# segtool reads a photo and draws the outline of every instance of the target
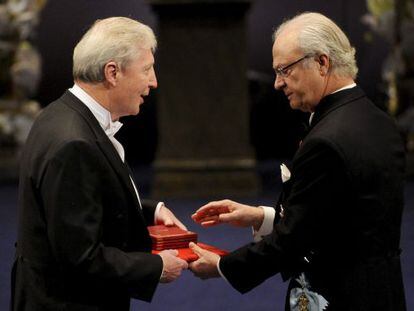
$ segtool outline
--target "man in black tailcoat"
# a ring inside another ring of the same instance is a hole
[[[390,311],[405,310],[405,304],[400,262],[400,231],[403,206],[403,179],[405,162],[403,145],[393,120],[370,101],[355,81],[357,70],[354,50],[346,36],[334,22],[319,13],[303,13],[284,23],[274,32],[273,65],[276,74],[275,88],[283,91],[289,100],[291,108],[311,113],[309,131],[295,155],[289,169],[282,165],[283,193],[276,208],[247,206],[228,200],[212,202],[200,208],[193,216],[194,220],[206,226],[227,223],[239,226],[253,226],[256,242],[242,247],[222,258],[192,245],[201,258],[190,265],[190,269],[201,278],[221,276],[240,292],[245,293],[280,271],[284,280],[291,279],[286,300],[286,310],[385,310]]]
[[[184,226],[162,202],[152,202],[141,200],[136,183],[125,161],[124,148],[114,136],[121,126],[118,118],[128,115],[136,115],[150,90],[157,87],[153,53],[156,46],[155,36],[149,27],[129,18],[115,17],[96,21],[75,47],[73,58],[73,72],[75,83],[63,96],[45,108],[34,124],[22,153],[19,192],[19,221],[16,257],[12,273],[12,311],[95,310],[129,311],[130,297],[151,301],[159,282],[170,282],[176,279],[187,266],[186,262],[176,257],[178,251],[166,250],[157,255],[151,255],[151,240],[147,229],[147,225],[160,224]]]

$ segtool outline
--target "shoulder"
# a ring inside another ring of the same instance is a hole
[[[89,140],[96,140],[97,138],[96,132],[99,130],[99,123],[95,124],[92,122],[78,111],[67,105],[60,98],[44,108],[33,124],[28,140],[29,145],[34,139],[35,143],[59,144],[64,141]]]
[[[23,163],[38,163],[43,163],[54,158],[60,159],[64,158],[68,160],[80,152],[86,156],[98,153],[97,139],[98,139],[96,132],[100,129],[94,129],[92,125],[76,111],[64,104],[61,100],[57,100],[44,108],[34,123],[22,151],[22,155]]]
[[[395,132],[396,130],[394,121],[386,113],[380,109],[366,97],[361,98],[347,103],[333,110],[324,116],[312,129],[306,139],[310,141],[323,141],[333,146],[340,147],[355,146],[362,145],[369,142],[373,137],[380,135],[385,132]]]

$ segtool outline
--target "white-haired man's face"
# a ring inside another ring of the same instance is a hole
[[[284,31],[276,39],[272,49],[273,59],[273,67],[276,74],[274,87],[284,92],[288,99],[292,109],[298,109],[302,111],[308,112],[312,112],[321,99],[324,92],[323,88],[326,86],[326,81],[321,75],[320,69],[314,55],[305,55],[298,47],[296,34],[291,31]]]
[[[138,114],[140,110],[140,106],[144,103],[144,97],[148,95],[151,89],[155,89],[157,86],[157,80],[154,68],[154,57],[152,51],[149,49],[142,49],[137,57],[131,61],[125,69],[117,71],[116,83],[113,86],[111,92],[111,108],[110,106],[111,114],[113,119],[118,119],[119,117]]]

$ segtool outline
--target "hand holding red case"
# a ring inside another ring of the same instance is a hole
[[[188,246],[189,243],[192,242],[196,243],[200,247],[207,250],[215,253],[221,256],[228,254],[228,252],[210,245],[202,243],[197,243],[197,239],[197,233],[189,231],[184,230],[178,227],[174,226],[169,227],[164,225],[157,225],[153,226],[148,226],[148,230],[153,243],[152,250],[152,254],[157,254],[161,251],[167,249],[178,249],[178,257],[179,257],[188,262],[196,261],[198,257]]]

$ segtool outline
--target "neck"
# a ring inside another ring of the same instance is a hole
[[[313,106],[307,111],[309,112],[314,112],[316,107],[323,98],[342,88],[355,82],[352,78],[348,77],[341,77],[330,74],[326,76],[326,83],[324,87],[321,91],[321,95],[319,101]]]
[[[345,77],[331,76],[327,83],[326,92],[325,90],[324,95],[322,98],[348,85],[355,83],[355,82],[352,78],[348,77]]]
[[[118,119],[114,119],[114,115],[111,109],[111,105],[110,103],[108,90],[105,86],[104,83],[89,83],[77,80],[75,80],[75,83],[91,96],[95,101],[111,113],[111,117],[112,121],[116,121]]]

